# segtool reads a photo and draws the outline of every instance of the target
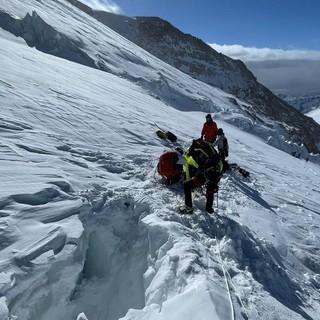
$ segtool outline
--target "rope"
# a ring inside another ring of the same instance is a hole
[[[230,274],[226,271],[221,255],[220,249],[220,245],[219,241],[215,235],[215,239],[217,243],[219,261],[223,271],[226,287],[228,293],[230,305],[231,305],[232,313],[232,320],[235,320],[235,313],[234,306],[232,300],[231,294],[229,280],[228,282],[227,274],[228,274],[230,278]]]
[[[229,280],[228,282],[227,274],[230,276],[228,272],[226,270],[224,266],[220,251],[220,245],[218,240],[215,235],[216,244],[217,242],[218,252],[219,262],[223,271],[226,288],[227,290],[232,313],[231,318],[233,320],[235,320],[235,313],[234,306],[232,300],[230,289]],[[203,239],[201,239],[200,235],[194,231],[193,227],[191,230],[195,237],[200,242],[205,246],[207,246],[203,243]],[[187,227],[184,222],[181,216],[179,214],[179,218],[182,224],[186,227]]]
[[[248,314],[245,306],[244,303],[243,304],[240,294],[236,291],[238,291],[234,284],[233,284],[230,274],[227,272],[228,277],[231,284],[239,301],[243,311],[244,311],[245,315],[246,315],[246,319],[249,319],[249,315]]]
[[[235,285],[233,284],[232,279],[223,262],[222,255],[221,257],[220,243],[216,236],[215,231],[214,234],[217,245],[217,248],[218,254],[216,254],[223,272],[225,284],[231,308],[231,319],[234,320],[236,315],[231,293],[231,285],[237,297],[244,313],[245,313],[246,317],[246,319],[249,319],[249,317],[246,309],[243,303]],[[195,238],[205,246],[207,247],[204,242],[202,238],[200,237],[199,233],[194,230],[194,227],[192,223],[191,233],[192,232],[193,233]],[[189,229],[184,222],[180,214],[177,214],[182,225]],[[217,194],[217,208],[219,207],[218,200],[218,191]]]
[[[229,296],[230,302],[232,306],[233,312],[232,319],[234,320],[235,314],[235,312],[231,298],[230,288],[230,284],[231,284],[243,310],[246,316],[246,319],[249,319],[249,317],[245,306],[237,289],[235,285],[233,284],[232,279],[229,273],[226,269],[223,262],[221,254],[220,245],[220,243],[216,236],[215,232],[214,231],[215,237],[215,239],[217,243],[218,255],[220,260],[220,264],[222,268]]]

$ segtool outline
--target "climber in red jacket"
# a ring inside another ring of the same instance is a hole
[[[206,121],[203,126],[201,134],[201,139],[202,139],[208,142],[212,143],[216,140],[218,128],[217,129],[217,125],[213,120],[211,114],[207,114],[206,119]]]

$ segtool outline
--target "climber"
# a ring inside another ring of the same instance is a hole
[[[213,121],[211,114],[207,114],[206,119],[206,121],[203,126],[201,134],[201,139],[202,139],[208,142],[212,143],[216,140],[217,134],[217,126],[216,122]]]
[[[192,202],[192,190],[205,185],[206,187],[206,205],[205,209],[209,214],[214,212],[213,206],[214,194],[218,192],[218,182],[219,182],[223,172],[223,163],[220,158],[218,153],[210,144],[200,139],[198,140],[194,140],[186,155],[187,165],[195,168],[194,175],[187,175],[187,179],[183,184],[185,199],[185,205],[179,207],[180,213],[193,213]]]

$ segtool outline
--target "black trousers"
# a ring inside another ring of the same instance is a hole
[[[206,208],[208,209],[212,208],[214,199],[214,192],[215,194],[218,190],[218,186],[217,185],[218,181],[213,181],[209,180],[208,182],[203,173],[199,175],[197,175],[190,179],[184,182],[183,186],[184,190],[185,200],[185,205],[191,207],[192,207],[192,190],[206,184]]]

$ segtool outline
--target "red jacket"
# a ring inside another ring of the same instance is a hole
[[[218,131],[217,124],[213,121],[209,123],[204,123],[203,128],[201,134],[205,141],[211,142],[211,143],[215,141],[217,136],[217,129]]]

